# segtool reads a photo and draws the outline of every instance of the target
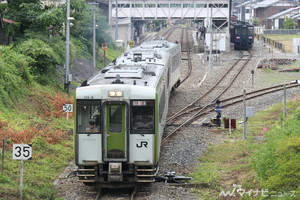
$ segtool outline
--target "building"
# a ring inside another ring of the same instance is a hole
[[[298,1],[278,0],[264,0],[266,1],[259,2],[252,6],[252,8],[254,11],[254,16],[255,18],[259,18],[261,22],[261,25],[266,29],[271,29],[272,27],[272,20],[267,18],[284,11],[288,9],[293,8],[298,6]]]
[[[300,6],[296,7],[290,8],[286,10],[276,14],[270,17],[268,17],[268,20],[271,20],[272,28],[273,29],[284,29],[283,23],[286,17],[289,18],[293,19],[294,21],[298,23],[298,27],[299,25],[300,13]]]

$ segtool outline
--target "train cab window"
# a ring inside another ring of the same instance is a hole
[[[98,100],[77,100],[77,110],[76,108],[77,116],[77,131],[78,133],[82,133],[91,132],[100,133],[100,116],[101,106],[100,108],[101,102]]]
[[[135,101],[131,101],[131,133],[134,134],[154,134],[155,132],[155,128],[154,124],[155,124],[154,112],[155,102],[153,101],[147,101],[133,100]]]
[[[248,35],[254,35],[254,28],[250,26],[248,28]]]
[[[235,30],[235,35],[241,35],[241,28],[239,27],[238,26]]]
[[[243,27],[242,30],[242,35],[247,35],[248,33],[248,28],[247,27]]]

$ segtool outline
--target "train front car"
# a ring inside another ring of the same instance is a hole
[[[164,40],[164,44],[158,48],[157,44],[144,45],[144,49],[141,47],[133,49],[117,59],[116,63],[111,64],[105,68],[97,75],[88,81],[86,85],[76,89],[76,133],[75,154],[79,180],[88,185],[99,185],[103,187],[117,188],[118,187],[132,187],[139,183],[148,183],[153,182],[158,170],[158,165],[160,149],[160,145],[167,114],[169,94],[173,86],[177,84],[179,80],[181,67],[180,62],[180,45],[169,43]],[[163,41],[156,43],[162,44]]]
[[[238,22],[233,22],[231,26],[231,42],[234,43],[234,49],[237,50],[247,50],[251,48],[252,48],[254,41],[254,29],[253,25],[252,25],[247,22],[241,21],[236,21]]]

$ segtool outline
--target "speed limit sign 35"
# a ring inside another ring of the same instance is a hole
[[[32,158],[32,145],[30,144],[13,144],[13,159],[18,160],[28,160]]]

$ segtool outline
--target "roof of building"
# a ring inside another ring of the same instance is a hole
[[[297,15],[300,11],[300,6],[292,8],[290,8],[281,12],[271,16],[266,19],[273,19],[278,18],[285,15],[286,14],[291,13],[292,16],[293,11],[297,12]]]
[[[271,5],[281,1],[283,0],[264,0],[266,1],[259,2],[255,5],[253,7],[254,9],[261,8],[265,8],[271,6]]]
[[[238,7],[248,7],[246,6],[250,7],[253,7],[253,5],[257,4],[258,1],[261,1],[259,0],[248,0],[250,1],[246,1],[236,6],[236,7],[240,8]]]
[[[299,19],[300,18],[300,14],[295,14],[297,15],[294,15],[290,18],[295,19]]]

